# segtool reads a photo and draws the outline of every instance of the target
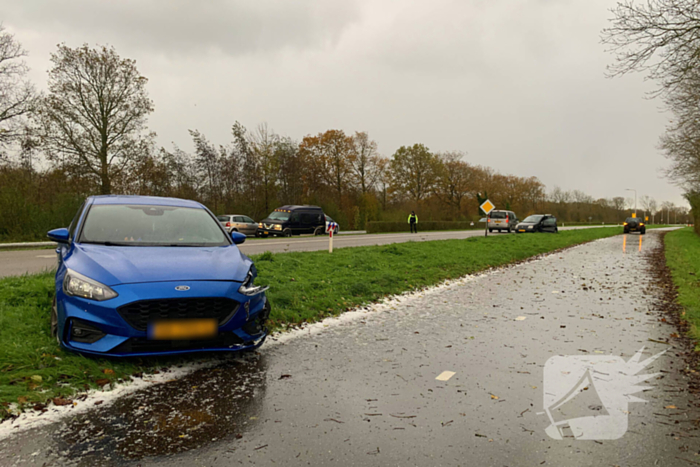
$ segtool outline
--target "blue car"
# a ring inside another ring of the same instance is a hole
[[[115,357],[160,355],[207,351],[237,351],[253,349],[261,346],[267,335],[266,323],[271,309],[263,287],[255,285],[257,271],[251,260],[235,246],[245,241],[245,235],[235,232],[228,234],[210,211],[200,203],[181,199],[138,196],[95,196],[88,198],[78,211],[69,227],[50,231],[47,236],[57,243],[58,267],[55,279],[55,299],[51,315],[51,329],[62,347],[80,353]]]

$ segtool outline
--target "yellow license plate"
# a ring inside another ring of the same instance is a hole
[[[192,319],[190,320],[155,321],[149,325],[148,338],[156,340],[200,339],[212,338],[217,334],[218,324],[216,319]]]
[[[520,230],[518,231],[520,232],[524,232],[526,231],[522,229]]]

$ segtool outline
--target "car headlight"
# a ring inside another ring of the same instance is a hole
[[[258,286],[254,285],[254,280],[257,275],[257,271],[254,265],[252,265],[244,281],[240,287],[238,291],[242,294],[248,296],[253,296],[261,293],[269,289],[269,286]]]
[[[263,223],[259,223],[258,226],[259,228],[263,228]]]
[[[533,230],[533,226],[528,226],[528,230]]]
[[[282,230],[282,226],[281,224],[277,224],[274,226],[274,230]]]
[[[116,292],[107,286],[85,276],[70,269],[68,269],[63,282],[63,289],[66,294],[98,301],[108,300],[119,296]]]

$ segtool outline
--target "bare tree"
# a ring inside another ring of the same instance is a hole
[[[616,63],[608,68],[612,76],[621,75],[633,71],[646,72],[650,78],[657,80],[661,84],[660,92],[669,92],[688,79],[700,66],[700,3],[695,0],[648,0],[644,2],[626,0],[621,2],[613,9],[614,17],[611,27],[603,30],[603,43],[609,45],[617,57]]]
[[[113,48],[103,47],[93,49],[86,45],[73,49],[61,43],[56,53],[51,55],[53,66],[49,73],[48,94],[41,107],[43,139],[50,159],[64,162],[66,166],[91,174],[99,179],[102,194],[110,194],[112,178],[119,176],[136,158],[146,155],[153,135],[146,132],[147,117],[153,110],[153,103],[148,97],[145,88],[147,79],[139,74],[134,60],[122,59]]]
[[[27,79],[28,68],[22,57],[26,56],[26,52],[16,40],[13,35],[7,32],[4,27],[0,24],[0,146],[4,146],[19,139],[22,134],[23,120],[35,109],[36,101],[36,93],[33,86]]]
[[[366,132],[356,132],[352,139],[353,151],[350,160],[354,173],[354,177],[362,195],[373,189],[379,178],[379,172],[377,163],[380,157],[377,152],[377,145],[375,141],[371,140]]]

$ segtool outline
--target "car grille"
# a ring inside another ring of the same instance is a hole
[[[131,338],[121,344],[110,351],[110,353],[137,353],[160,352],[176,351],[180,350],[223,349],[246,344],[243,340],[232,332],[220,333],[215,339],[195,340],[150,340],[146,338]]]
[[[274,224],[263,224],[263,225],[265,229],[272,230],[274,226]]]
[[[148,300],[133,302],[117,308],[118,313],[134,328],[141,331],[146,331],[149,322],[160,320],[185,319],[217,319],[220,326],[231,319],[238,309],[240,304],[232,299],[213,297],[215,298],[196,298]]]

